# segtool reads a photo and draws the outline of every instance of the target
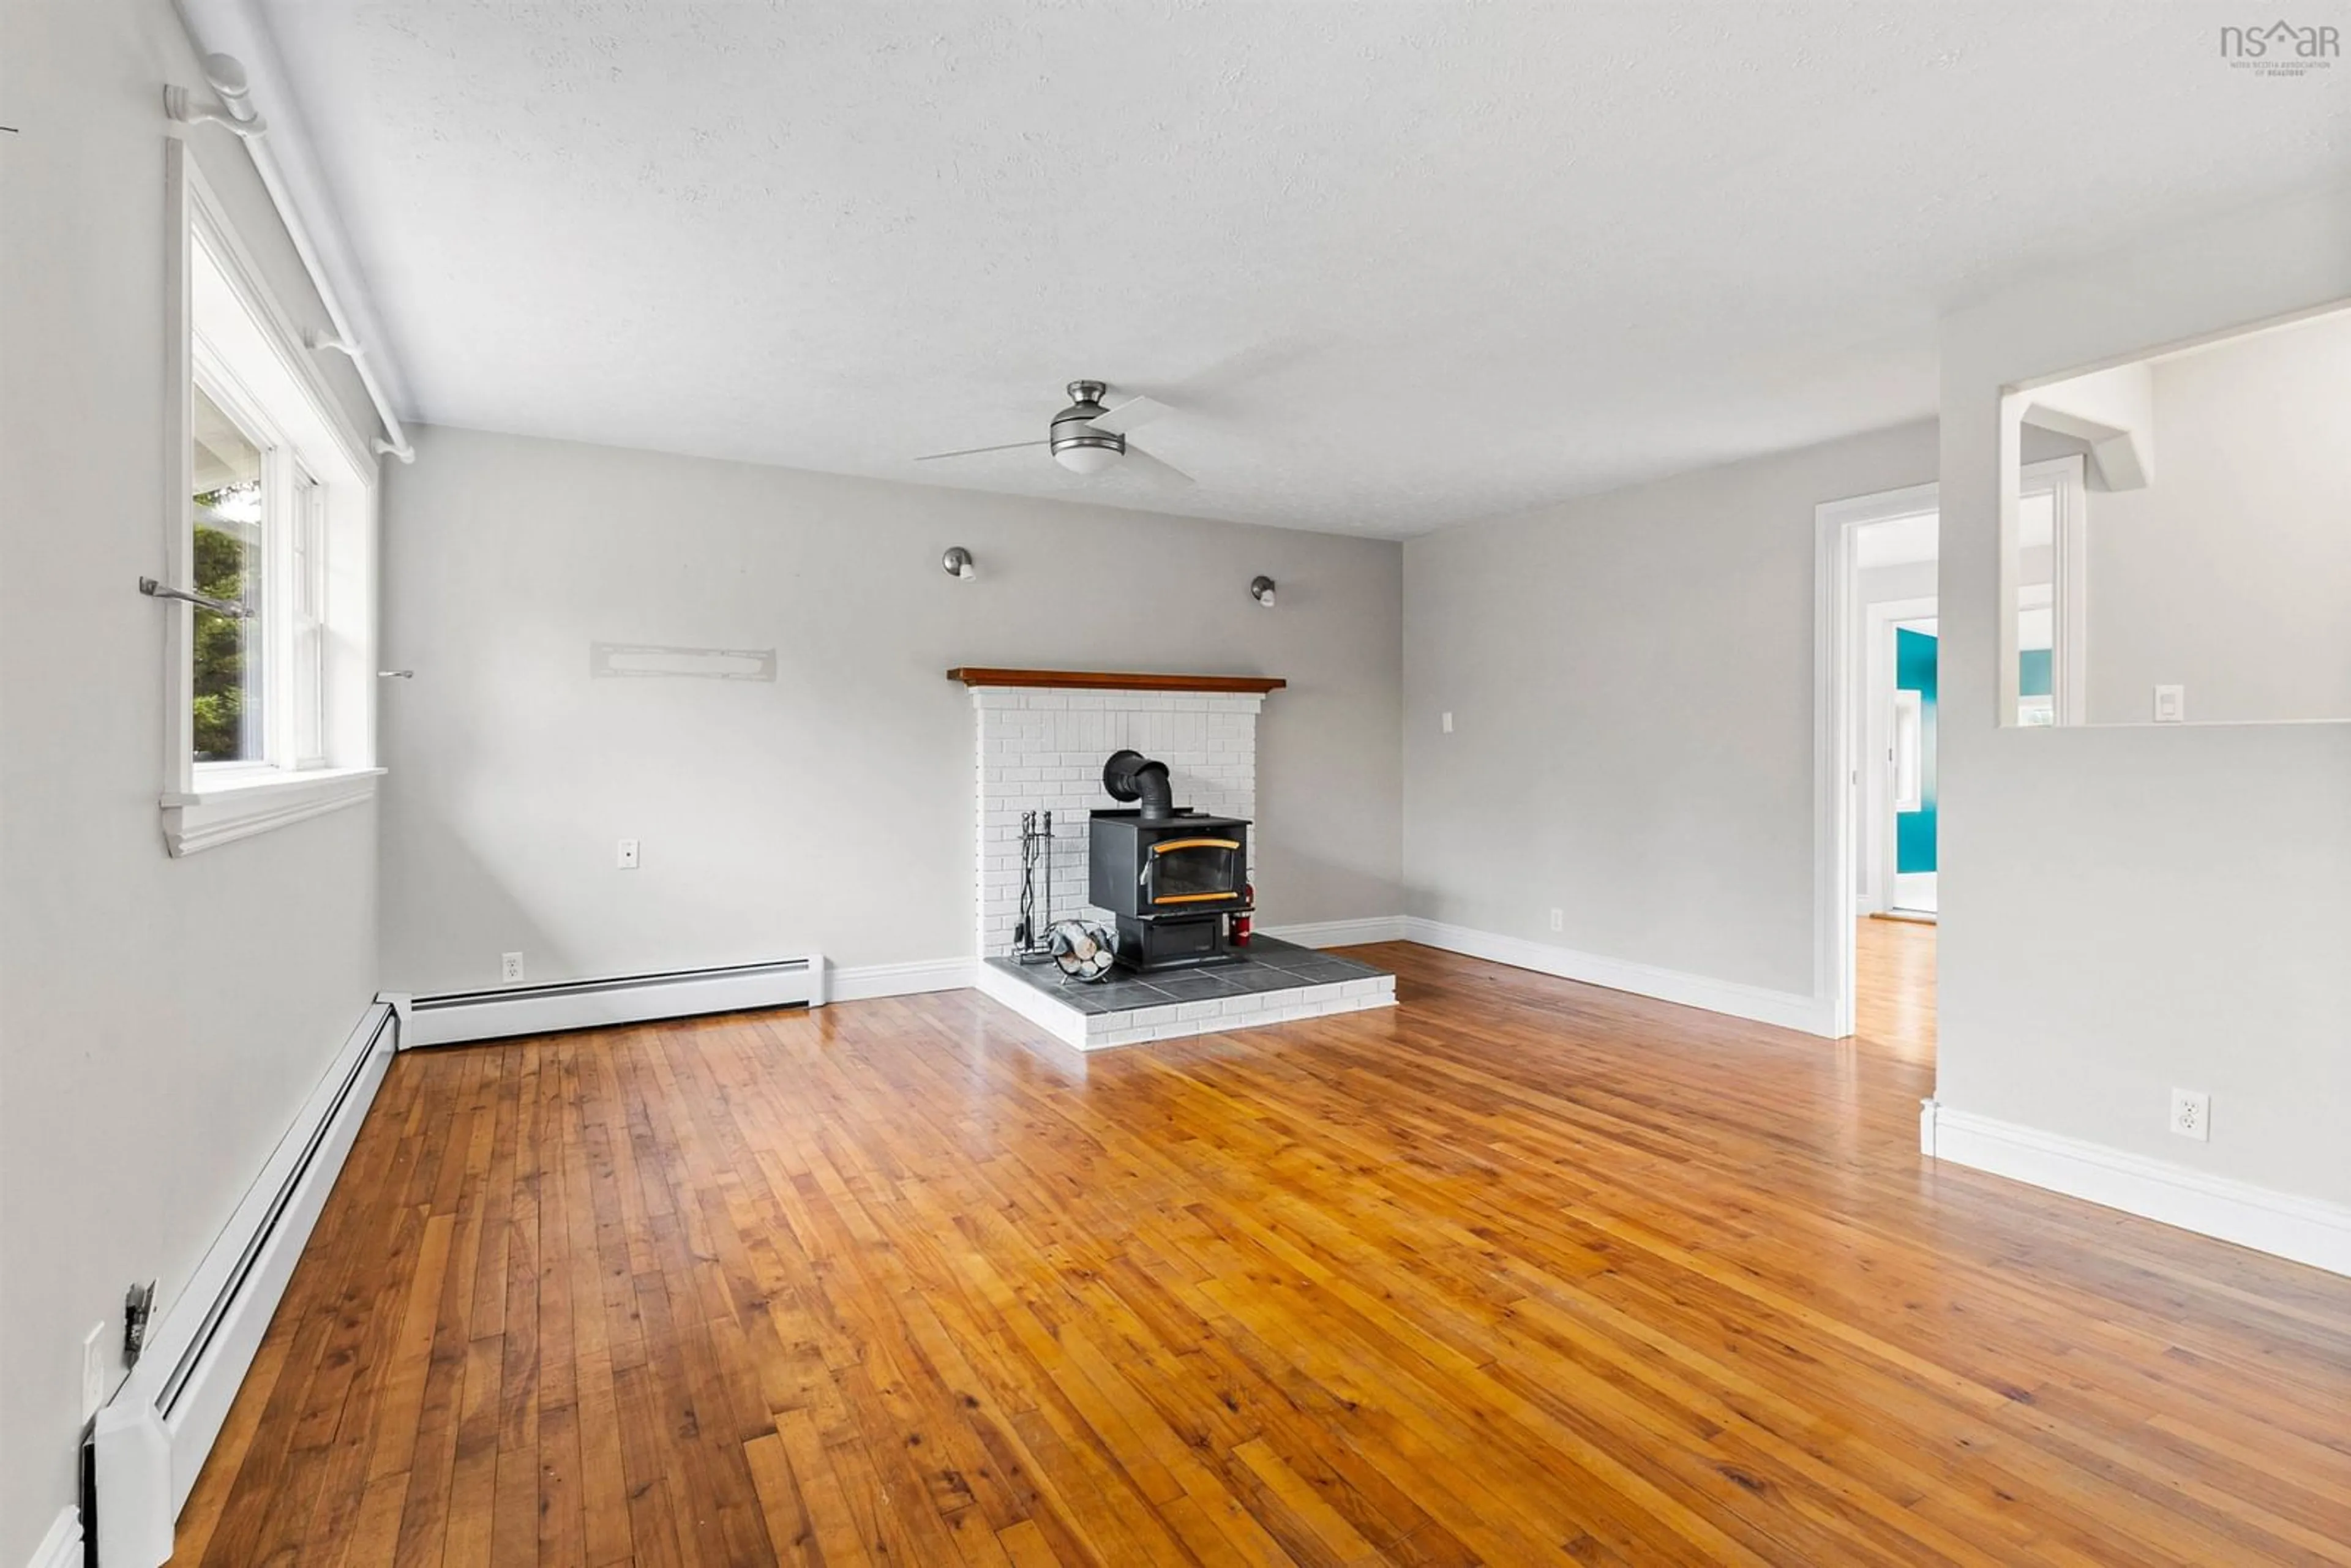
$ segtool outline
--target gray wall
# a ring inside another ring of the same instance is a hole
[[[2239,213],[2209,228],[2107,257],[2101,266],[2020,286],[1947,321],[1943,350],[1940,768],[1943,785],[1938,1096],[1953,1107],[2335,1203],[2351,1200],[2341,1116],[2351,1103],[2351,726],[2002,729],[1996,712],[1997,516],[2001,391],[2351,296],[2351,204],[2340,191],[2304,204]],[[2212,1095],[2209,1144],[2168,1134],[2168,1089],[2177,1084]]]
[[[2155,684],[2184,684],[2190,722],[2351,719],[2351,311],[2158,361],[2153,368],[2152,483],[2142,489],[2088,494],[2089,722],[2147,723]]]
[[[1266,925],[1395,915],[1398,910],[1401,549],[1395,544],[448,429],[426,429],[415,465],[391,476],[385,529],[386,660],[417,674],[385,692],[384,946],[387,983],[423,992],[494,984],[500,953],[523,950],[531,981],[761,958],[814,949],[846,966],[952,958],[974,951],[975,720],[967,693],[943,677],[954,664],[1278,674],[1292,684],[1268,699],[1259,727],[1259,894]],[[595,641],[781,649],[778,683],[589,678]],[[937,559],[956,543],[977,554],[977,581],[948,579]],[[1279,608],[1265,612],[1245,591],[1259,571],[1280,580]],[[619,838],[642,841],[642,868],[614,869]]]
[[[1934,477],[1936,427],[1918,423],[1426,536],[1406,544],[1405,873],[1409,914],[1570,949],[1805,997],[1814,988],[1813,713],[1814,508],[1822,501],[1924,483]],[[1563,932],[1549,930],[1550,908],[1564,910]],[[1455,732],[1439,732],[1444,710],[1455,714]]]
[[[119,1346],[120,1297],[131,1281],[156,1278],[168,1302],[216,1234],[374,990],[376,816],[366,806],[172,862],[162,845],[164,610],[133,591],[160,564],[165,526],[165,138],[158,103],[163,83],[202,81],[169,0],[84,0],[75,5],[9,5],[0,95],[21,134],[1,137],[5,184],[0,208],[0,1564],[23,1563],[57,1513],[74,1500],[81,1335],[101,1321]],[[201,162],[301,327],[326,324],[240,148],[217,131],[197,133]]]

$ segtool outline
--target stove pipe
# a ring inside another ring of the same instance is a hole
[[[1168,769],[1163,762],[1144,758],[1140,753],[1128,749],[1114,752],[1105,764],[1102,779],[1107,793],[1120,801],[1140,801],[1139,816],[1145,821],[1165,820],[1175,815]]]

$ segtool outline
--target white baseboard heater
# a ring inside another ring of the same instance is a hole
[[[760,963],[415,997],[404,1009],[403,1048],[442,1045],[715,1013],[798,1005],[820,1006],[826,1002],[826,964],[820,954]]]
[[[401,1039],[394,1009],[381,1001],[370,1007],[186,1285],[151,1327],[139,1361],[96,1419],[92,1438],[92,1529],[99,1568],[156,1568],[172,1555],[175,1521],[224,1421]]]

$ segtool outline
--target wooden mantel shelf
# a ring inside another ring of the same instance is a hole
[[[1201,675],[1040,670],[965,666],[949,669],[946,676],[969,687],[989,686],[1130,690],[1134,691],[1266,694],[1286,686],[1286,680],[1277,677]]]

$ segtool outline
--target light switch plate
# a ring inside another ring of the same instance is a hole
[[[2179,685],[2158,685],[2153,689],[2154,721],[2159,723],[2184,723],[2184,686]]]

